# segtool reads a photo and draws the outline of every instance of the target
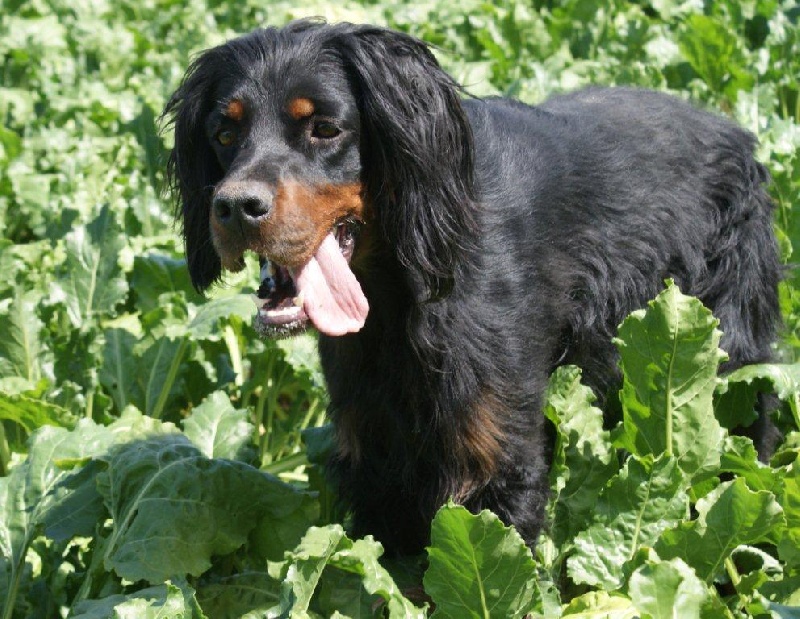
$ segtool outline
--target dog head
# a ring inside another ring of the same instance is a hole
[[[359,330],[365,322],[369,305],[348,263],[359,250],[358,233],[363,226],[388,247],[406,274],[408,287],[418,301],[439,297],[448,290],[467,229],[471,227],[472,157],[471,131],[458,97],[458,86],[441,69],[425,44],[409,36],[373,26],[329,25],[304,19],[281,29],[262,29],[202,53],[189,68],[183,82],[168,103],[164,113],[175,125],[175,144],[167,168],[178,199],[189,268],[194,285],[202,291],[220,277],[222,270],[241,270],[245,251],[255,252],[263,265],[256,328],[264,334],[287,334],[313,323],[323,334],[340,335]]]

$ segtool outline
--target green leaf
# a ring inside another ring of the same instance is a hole
[[[149,415],[155,418],[160,418],[164,411],[170,395],[177,389],[179,377],[187,370],[182,363],[186,350],[189,345],[189,338],[185,336],[174,338],[166,335],[158,338],[148,338],[144,340],[145,349],[141,352],[140,367],[137,377],[144,395],[144,411]]]
[[[552,499],[551,534],[556,545],[560,545],[588,526],[594,513],[598,496],[607,482],[618,470],[616,455],[611,444],[609,433],[603,429],[603,411],[591,405],[595,398],[591,390],[580,383],[580,369],[573,367],[564,366],[557,369],[551,378],[546,398],[545,414],[557,427],[557,439],[550,473],[551,487],[556,490]]]
[[[727,436],[725,442],[720,464],[720,471],[731,473],[745,479],[750,490],[766,490],[777,494],[780,485],[781,475],[774,469],[761,463],[758,459],[758,455],[752,441],[746,437],[736,436]]]
[[[722,399],[737,387],[747,387],[754,392],[765,392],[772,391],[782,400],[788,402],[792,411],[796,425],[800,429],[800,364],[757,364],[742,367],[726,376],[723,382],[718,389]],[[738,393],[734,390],[734,396]]]
[[[185,260],[172,258],[162,255],[151,254],[135,257],[131,279],[131,286],[135,293],[137,306],[143,314],[159,307],[159,297],[163,294],[169,292],[178,292],[186,295],[187,299],[194,303],[201,303],[203,299],[193,288]]]
[[[685,491],[686,481],[674,458],[663,456],[654,462],[629,458],[619,475],[611,480],[596,504],[595,523],[575,538],[573,555],[568,558],[568,573],[575,582],[599,586],[612,590],[618,588],[623,582],[625,564],[632,559],[639,548],[652,545],[664,530],[677,524],[686,514],[689,500]]]
[[[202,404],[193,409],[192,414],[182,422],[186,437],[208,458],[225,458],[233,460],[242,460],[246,457],[248,448],[252,446],[254,427],[248,419],[247,411],[234,409],[229,398],[224,392],[216,391],[209,395]]]
[[[712,603],[712,594],[706,584],[699,579],[692,569],[678,558],[668,562],[658,561],[648,561],[633,572],[628,583],[628,592],[636,608],[646,617],[653,619],[673,619],[677,617],[684,619],[700,619],[704,617],[712,619],[712,615],[705,615],[702,610]]]
[[[0,420],[12,421],[24,428],[26,432],[31,433],[40,427],[49,425],[70,428],[75,424],[76,420],[71,412],[57,405],[48,402],[37,397],[31,397],[25,394],[15,395],[7,395],[0,392]]]
[[[139,357],[133,350],[138,342],[138,338],[126,329],[114,328],[106,330],[104,334],[105,344],[103,351],[103,363],[98,372],[99,381],[111,396],[118,411],[123,411],[130,404],[136,405],[140,410],[144,410],[143,401],[140,390],[136,390],[139,377]]]
[[[183,435],[174,434],[137,440],[115,448],[107,458],[108,470],[98,477],[98,484],[114,523],[105,554],[106,565],[124,578],[158,583],[175,576],[200,575],[210,567],[211,556],[230,553],[244,544],[248,535],[265,512],[277,514],[290,512],[308,498],[305,494],[245,464],[206,457]]]
[[[795,461],[786,471],[783,480],[783,486],[779,494],[779,502],[784,512],[786,519],[786,529],[778,545],[779,556],[789,566],[796,567],[800,566],[800,461]]]
[[[389,574],[380,564],[378,560],[383,551],[381,545],[370,537],[354,542],[348,539],[340,525],[329,525],[325,527],[311,527],[296,548],[287,554],[281,573],[283,580],[280,604],[280,615],[299,618],[311,616],[312,600],[318,590],[328,590],[321,602],[327,605],[316,610],[324,616],[335,616],[344,608],[353,607],[353,600],[330,595],[330,582],[354,584],[352,579],[342,579],[341,572],[360,576],[358,590],[350,590],[356,598],[366,594],[384,602],[388,616],[393,619],[409,618],[425,619],[425,609],[417,608],[403,596]],[[361,604],[356,603],[355,608],[362,608]]]
[[[347,543],[331,557],[331,565],[339,569],[359,576],[364,590],[367,594],[380,596],[386,603],[386,609],[390,618],[424,619],[427,615],[424,609],[415,607],[409,600],[404,597],[390,575],[383,566],[379,563],[379,559],[383,552],[382,546],[368,535],[366,538]]]
[[[287,554],[287,566],[284,570],[280,604],[281,616],[286,616],[302,618],[307,616],[312,597],[322,576],[323,571],[331,558],[346,538],[343,529],[338,525],[330,525],[323,528],[311,527],[295,550]]]
[[[255,305],[249,295],[236,295],[212,300],[199,307],[196,314],[189,324],[189,330],[193,338],[217,341],[222,337],[219,327],[220,321],[233,315],[237,316],[246,322],[250,321],[255,311]]]
[[[639,613],[628,598],[620,594],[611,594],[604,592],[590,592],[575,598],[563,609],[562,617],[573,619],[638,619]]]
[[[93,531],[104,511],[101,503],[93,499],[91,492],[80,494],[75,492],[74,471],[59,468],[59,463],[83,459],[102,453],[112,439],[112,433],[85,420],[72,432],[46,425],[31,437],[28,459],[12,469],[11,474],[0,479],[0,553],[10,561],[8,596],[4,603],[13,607],[18,585],[23,571],[27,553],[34,538],[50,526],[55,537],[62,539],[78,534],[87,535]]]
[[[431,545],[428,549],[429,566],[424,576],[424,587],[436,606],[433,617],[441,618],[494,617],[521,617],[532,608],[535,592],[536,570],[530,551],[514,528],[505,527],[495,515],[485,510],[475,516],[461,506],[450,503],[441,508],[434,519],[431,532]]]
[[[725,379],[717,388],[714,407],[716,416],[722,426],[729,430],[741,427],[749,427],[758,417],[758,411],[756,407],[758,395],[761,390],[756,385],[739,382],[728,383]]]
[[[722,93],[734,75],[738,76],[740,57],[738,52],[739,40],[726,24],[710,16],[694,13],[685,22],[685,26],[677,41],[683,55],[697,73],[715,93]]]
[[[268,616],[266,612],[278,606],[281,586],[279,582],[273,579],[266,572],[244,572],[222,578],[212,584],[199,586],[197,595],[199,604],[208,616],[214,619],[239,619],[243,617],[259,617]]]
[[[718,574],[724,562],[736,547],[745,544],[752,545],[771,539],[776,529],[785,527],[783,511],[772,493],[764,491],[753,492],[748,488],[745,479],[739,478],[733,481],[724,483],[696,503],[698,517],[696,521],[681,524],[677,528],[665,531],[655,545],[655,549],[659,556],[666,560],[680,558],[693,568],[701,579],[708,583]]]
[[[187,336],[175,337],[167,334],[156,338],[150,334],[141,340],[127,329],[114,328],[104,331],[105,345],[103,351],[103,363],[97,375],[100,382],[112,396],[118,411],[123,411],[130,403],[154,418],[158,418],[162,415],[169,396],[176,391],[180,376],[187,370],[182,364],[189,343]]]
[[[181,589],[171,584],[167,584],[144,589],[128,595],[115,595],[99,600],[86,601],[79,603],[70,615],[71,619],[189,619],[193,618],[191,606],[187,602]]]
[[[320,363],[317,344],[317,337],[309,332],[299,336],[278,340],[276,344],[278,348],[284,351],[284,359],[293,369],[297,373],[308,375],[313,385],[319,389],[323,389],[325,385]]]
[[[724,433],[713,413],[713,394],[718,381],[717,368],[726,355],[718,348],[721,334],[716,328],[718,321],[698,300],[684,295],[669,281],[666,290],[650,303],[648,309],[634,312],[621,324],[616,342],[620,352],[624,379],[621,397],[624,415],[624,446],[634,454],[640,456],[667,453],[676,457],[682,470],[692,476],[709,469],[714,470],[719,462],[719,453]]]
[[[113,315],[116,307],[124,298],[127,292],[127,284],[118,262],[120,253],[125,244],[125,238],[113,212],[105,205],[95,220],[85,226],[77,227],[65,237],[66,260],[57,273],[57,277],[52,286],[53,301],[62,302],[66,307],[68,316],[74,328],[80,328],[97,317]]]
[[[42,294],[36,291],[23,292],[17,289],[6,311],[2,311],[2,303],[0,302],[0,370],[0,377],[16,377],[22,379],[24,388],[31,389],[43,375],[42,366],[45,356],[45,349],[40,339],[40,332],[43,326],[37,315],[36,310]]]

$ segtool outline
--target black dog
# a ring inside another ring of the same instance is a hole
[[[424,42],[379,27],[299,21],[281,29],[262,29],[203,53],[193,64],[164,112],[175,121],[175,145],[168,167],[179,198],[189,267],[194,284],[202,290],[219,278],[222,269],[239,270],[245,250],[262,258],[261,306],[253,324],[265,335],[285,335],[313,324],[320,332],[319,345],[339,444],[331,465],[353,512],[355,534],[374,533],[392,552],[418,552],[425,545],[433,512],[450,497],[472,509],[491,508],[533,544],[543,522],[548,486],[548,439],[540,408],[548,376],[560,363],[581,365],[586,381],[601,395],[618,385],[617,357],[610,341],[620,320],[658,294],[669,276],[687,293],[698,296],[721,319],[729,368],[768,359],[779,319],[777,288],[780,271],[764,168],[753,159],[754,137],[732,124],[665,95],[629,89],[592,89],[552,99],[538,108],[503,99],[462,98],[460,87],[442,71]]]

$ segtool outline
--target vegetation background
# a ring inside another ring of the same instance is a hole
[[[434,521],[428,559],[378,563],[381,547],[371,539],[351,540],[319,466],[331,444],[324,420],[326,397],[312,335],[283,342],[260,342],[248,324],[257,266],[230,278],[206,300],[191,289],[164,187],[164,160],[173,136],[159,128],[159,114],[194,54],[242,32],[304,16],[381,24],[412,33],[436,45],[440,62],[474,94],[506,94],[534,104],[550,94],[588,84],[629,84],[667,90],[735,119],[760,137],[759,157],[772,169],[778,235],[787,265],[800,244],[800,6],[795,0],[528,0],[437,2],[197,0],[0,0],[0,543],[0,618],[424,616],[426,603],[440,617],[800,617],[800,368],[800,279],[789,269],[781,290],[786,329],[775,353],[782,363],[748,368],[719,380],[716,320],[672,285],[648,308],[625,321],[618,339],[626,381],[619,397],[625,421],[609,433],[574,367],[554,375],[546,414],[558,427],[559,443],[552,475],[551,526],[532,558],[516,534],[488,513],[473,516],[451,504]],[[774,390],[783,403],[774,416],[787,438],[769,465],[758,464],[749,440],[728,435],[727,428],[752,418],[755,391]],[[637,356],[644,336],[653,345],[648,358]]]

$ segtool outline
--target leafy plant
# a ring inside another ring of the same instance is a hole
[[[192,289],[163,192],[164,159],[172,137],[157,126],[160,111],[194,53],[254,27],[308,15],[388,25],[430,40],[444,66],[474,94],[510,94],[535,104],[550,93],[590,83],[626,84],[671,90],[736,119],[761,138],[760,155],[772,171],[778,236],[787,263],[800,239],[800,221],[793,207],[800,197],[800,6],[793,0],[700,3],[671,0],[440,2],[311,2],[201,0],[191,6],[169,0],[0,0],[0,569],[0,619],[30,618],[339,616],[544,617],[800,617],[800,365],[800,299],[795,272],[789,269],[781,291],[786,330],[776,352],[782,363],[744,367],[721,379],[718,322],[702,305],[673,286],[622,324],[617,338],[624,380],[618,399],[622,420],[609,430],[577,368],[561,368],[552,376],[545,411],[558,436],[551,474],[550,526],[531,555],[516,533],[488,512],[473,515],[457,505],[445,504],[432,524],[432,543],[425,557],[387,561],[377,541],[347,537],[347,520],[322,469],[332,441],[324,416],[327,398],[312,335],[279,342],[261,342],[250,327],[255,263],[203,299]],[[772,416],[785,435],[770,463],[761,463],[750,440],[729,431],[752,422],[759,392],[777,397]]]

